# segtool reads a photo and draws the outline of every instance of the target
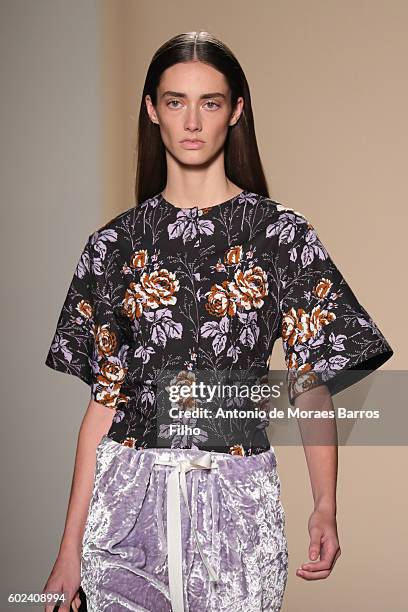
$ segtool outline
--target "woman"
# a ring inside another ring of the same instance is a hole
[[[44,591],[65,591],[67,605],[79,606],[79,584],[86,593],[88,610],[233,611],[239,605],[251,611],[280,611],[287,579],[288,554],[276,456],[266,434],[267,419],[260,411],[259,396],[214,393],[227,386],[255,391],[267,376],[269,359],[275,340],[281,337],[288,369],[289,400],[292,406],[331,407],[331,396],[391,358],[392,350],[335,265],[305,216],[270,199],[257,147],[248,83],[236,58],[226,46],[205,31],[175,36],[156,52],[148,69],[140,112],[136,206],[120,214],[89,236],[72,280],[46,360],[48,367],[77,376],[91,386],[91,400],[80,431],[71,498],[60,551]],[[305,446],[315,503],[309,522],[311,559],[297,575],[309,580],[327,577],[340,553],[336,524],[336,444]],[[240,409],[239,417],[223,416],[230,409]]]

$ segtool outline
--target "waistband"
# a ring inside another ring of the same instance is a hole
[[[223,466],[223,469],[228,469],[228,466],[234,466],[235,470],[239,464],[242,464],[242,471],[249,471],[261,468],[269,470],[273,470],[277,464],[275,449],[271,445],[267,450],[263,449],[262,452],[246,455],[241,453],[223,452],[219,450],[209,449],[161,447],[134,447],[123,442],[117,442],[104,433],[97,449],[104,447],[110,450],[110,452],[121,456],[124,460],[128,460],[132,457],[139,456],[142,454],[148,458],[150,463],[154,457],[162,457],[172,459],[195,459],[209,452],[213,458],[213,463],[218,466]]]
[[[218,445],[201,447],[197,447],[199,451],[208,452],[214,452],[242,456],[250,456],[260,454],[268,451],[272,447],[263,447],[251,446],[240,444],[233,444],[231,445]],[[133,437],[127,437],[119,444],[138,450],[143,450],[156,447],[150,447],[139,445],[137,445],[137,440]],[[161,448],[169,448],[167,447],[158,447]],[[185,451],[189,449],[181,449]]]

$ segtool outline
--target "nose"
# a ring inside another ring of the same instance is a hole
[[[202,126],[201,123],[201,119],[198,108],[193,107],[189,107],[186,112],[184,126],[185,129],[191,131],[201,131]]]

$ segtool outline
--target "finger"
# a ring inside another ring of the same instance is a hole
[[[304,569],[308,571],[314,571],[314,572],[322,570],[331,569],[333,566],[337,554],[339,550],[338,544],[328,541],[322,545],[320,552],[320,560],[315,562],[307,562],[301,565],[301,569]]]
[[[335,563],[337,559],[341,554],[340,550],[338,550],[331,565],[332,566],[322,566],[322,562],[316,563],[305,564],[297,570],[297,575],[304,578],[310,579],[311,576],[315,576],[317,578],[326,578],[330,574],[334,567]]]
[[[339,547],[333,560],[333,562],[331,567],[331,571],[334,567],[334,564],[335,566],[337,560],[341,554],[341,551]]]
[[[59,612],[70,612],[71,610],[73,599],[73,595],[72,593],[68,593],[65,598],[65,600],[59,609]]]
[[[306,580],[315,580],[327,578],[330,574],[331,569],[327,570],[317,571],[310,571],[298,569],[296,573],[300,577]]]
[[[50,596],[49,597],[49,603],[46,604],[44,608],[45,612],[53,612],[56,605],[55,601],[54,600],[54,596],[56,593],[60,593],[60,589],[56,588],[47,587],[47,589],[43,589],[42,594]]]
[[[332,569],[338,557],[340,556],[341,552],[339,544],[337,538],[334,540],[328,541],[323,547],[321,555],[321,560],[326,561],[328,566]]]

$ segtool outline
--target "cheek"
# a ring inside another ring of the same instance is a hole
[[[228,131],[228,117],[220,117],[216,116],[218,117],[214,117],[214,120],[209,120],[203,131],[208,135],[208,139],[214,142],[224,141]]]
[[[177,130],[176,127],[175,122],[165,120],[161,119],[160,122],[160,130],[163,141],[168,144],[171,144],[172,141],[176,139],[176,134]]]
[[[182,122],[181,114],[172,113],[165,110],[158,114],[158,118],[160,126],[159,128],[162,136],[163,140],[169,144],[176,141],[183,127]]]

